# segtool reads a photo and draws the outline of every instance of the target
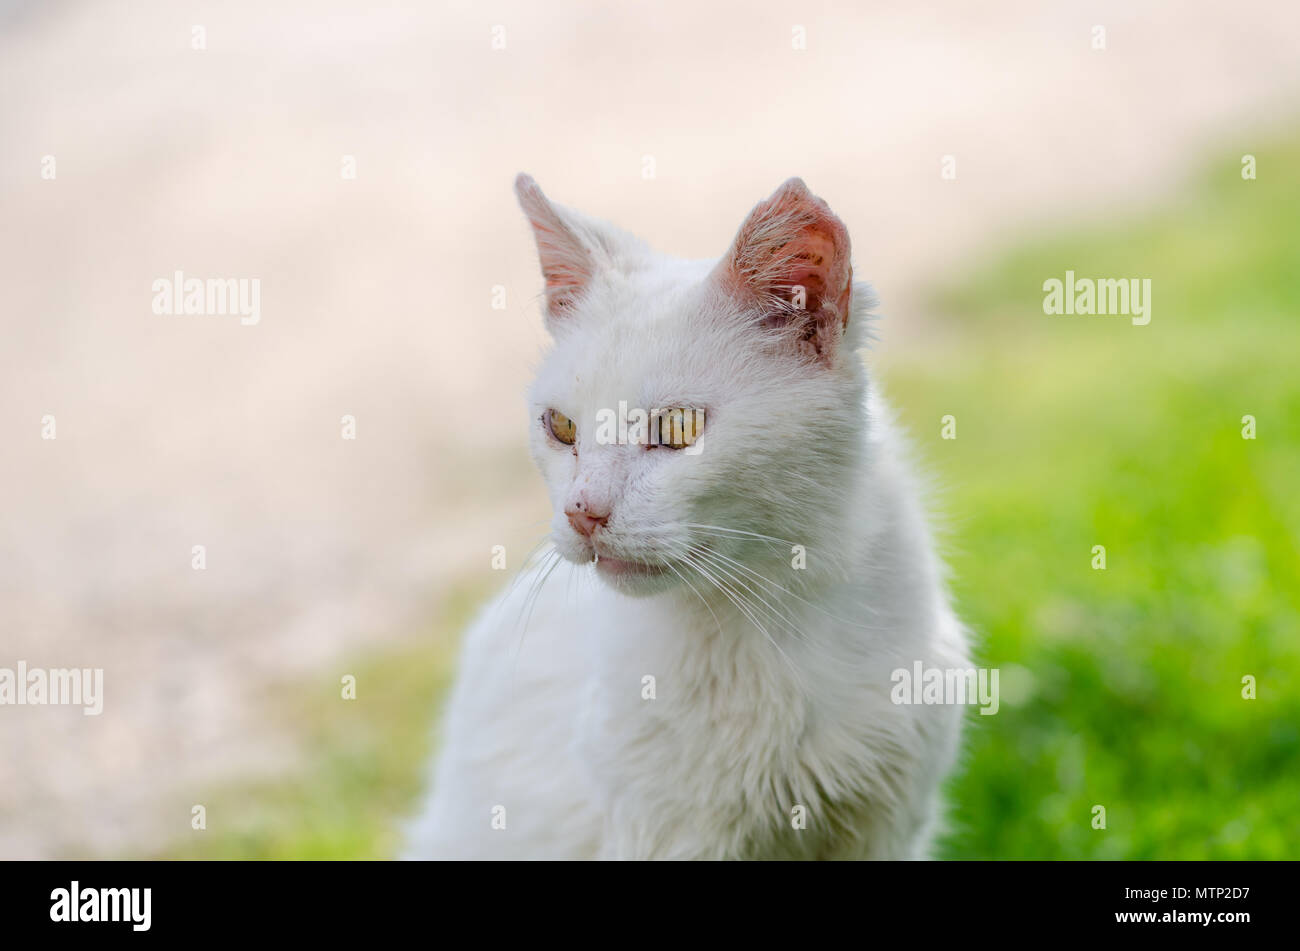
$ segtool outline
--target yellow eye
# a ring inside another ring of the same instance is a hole
[[[661,410],[655,420],[655,432],[652,432],[652,444],[674,449],[683,449],[694,444],[703,431],[705,422],[705,411],[701,409],[675,408],[667,410]]]
[[[570,418],[553,409],[548,409],[545,417],[548,430],[557,440],[566,445],[573,445],[576,438],[576,426]]]

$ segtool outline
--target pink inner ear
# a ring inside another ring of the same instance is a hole
[[[591,276],[585,254],[580,247],[576,247],[576,240],[561,224],[559,230],[545,220],[529,218],[533,227],[546,288],[549,291],[560,289],[573,289],[581,287]]]
[[[823,201],[810,193],[800,179],[791,179],[755,208],[741,228],[729,258],[729,276],[737,291],[761,298],[792,302],[796,286],[805,288],[804,307],[815,320],[824,319],[823,311],[832,310],[841,328],[847,325],[851,287],[850,245],[846,228]]]
[[[565,223],[556,209],[530,176],[521,173],[516,179],[515,186],[518,200],[533,230],[544,280],[549,315],[558,316],[575,292],[587,284],[592,275],[590,254],[579,239]]]
[[[805,288],[809,310],[817,310],[817,302],[827,297],[836,282],[833,273],[836,252],[833,240],[826,234],[809,227],[784,248],[791,253],[792,259],[784,269],[783,279],[792,287],[797,285]],[[840,309],[840,295],[835,295],[834,304]],[[847,313],[841,314],[846,321]],[[847,286],[840,293],[846,293]]]

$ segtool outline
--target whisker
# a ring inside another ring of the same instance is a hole
[[[790,615],[780,610],[757,591],[752,588],[745,580],[728,569],[721,561],[714,557],[717,553],[706,550],[697,550],[696,555],[711,564],[714,568],[723,573],[740,585],[752,595],[752,603],[765,609],[772,618],[782,623],[788,630],[805,643],[812,643],[807,634],[795,625]]]
[[[684,562],[694,568],[696,572],[711,582],[736,608],[744,616],[759,630],[783,658],[802,689],[803,685],[802,676],[798,668],[745,603],[737,593],[705,568],[690,554],[681,555]]]
[[[709,553],[728,562],[766,585],[772,586],[820,612],[835,621],[868,630],[880,630],[879,626],[840,617],[826,610],[819,605],[767,578],[751,568],[719,551],[708,549]],[[877,609],[867,605],[863,605],[863,610],[875,614],[879,613]]]
[[[712,607],[695,586],[671,561],[664,562],[669,569],[681,579],[684,583],[688,585],[708,611],[713,618],[720,634],[722,633],[722,626],[717,616]]]
[[[519,615],[516,620],[516,625],[519,629],[519,638],[515,652],[517,656],[522,647],[523,640],[530,622],[533,609],[545,582],[554,570],[563,559],[557,550],[553,549],[543,556],[543,560],[536,569],[536,573],[520,607]],[[519,626],[522,619],[522,626]],[[525,608],[527,612],[525,617]]]
[[[551,535],[548,531],[531,548],[522,561],[505,593],[507,597],[516,588],[520,581],[526,574],[535,557],[537,557],[540,564],[544,559],[546,554],[539,555],[539,551],[546,545],[552,543]]]
[[[752,531],[699,523],[681,523],[688,528],[710,530],[731,535],[742,536],[768,542],[779,542],[790,545],[799,544],[791,540]]]

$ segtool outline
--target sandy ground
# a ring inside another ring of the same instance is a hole
[[[530,170],[554,198],[606,217],[685,257],[721,254],[747,209],[789,175],[801,174],[850,225],[858,272],[873,278],[885,301],[884,346],[920,350],[940,329],[921,307],[930,283],[1011,238],[1075,220],[1130,213],[1174,186],[1207,149],[1249,152],[1260,132],[1300,114],[1300,5],[1208,2],[811,4],[650,2],[629,4],[244,2],[25,3],[0,2],[0,422],[0,666],[104,667],[105,713],[93,718],[69,708],[0,707],[0,857],[137,854],[189,829],[181,792],[286,765],[296,747],[255,699],[271,684],[311,675],[337,680],[344,659],[417,632],[449,583],[487,570],[494,543],[521,557],[540,530],[545,505],[522,451],[522,389],[543,339],[534,301],[539,285],[529,237],[508,188],[515,171]],[[261,279],[261,321],[153,314],[151,282],[181,269],[191,276]],[[940,178],[941,156],[956,156],[957,180]],[[192,570],[191,546],[206,545],[207,569]],[[356,416],[357,440],[342,440],[340,418]],[[1106,27],[1106,50],[1091,49],[1093,25]],[[57,439],[40,438],[45,415],[56,417]],[[505,287],[506,308],[491,308],[494,284]],[[343,156],[355,156],[356,179],[342,177]],[[43,157],[54,156],[56,178],[41,178]]]

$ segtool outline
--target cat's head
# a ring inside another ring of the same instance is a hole
[[[530,393],[532,452],[547,482],[553,506],[552,537],[561,555],[575,562],[596,562],[597,573],[616,589],[631,594],[653,593],[684,582],[758,583],[736,564],[798,560],[798,546],[826,551],[844,517],[849,487],[860,464],[864,441],[864,372],[856,351],[864,336],[870,289],[852,281],[849,238],[843,223],[798,179],[791,179],[752,210],[721,260],[689,261],[661,255],[625,232],[550,202],[530,176],[517,177],[517,196],[533,228],[545,283],[545,317],[555,345],[544,359]]]

